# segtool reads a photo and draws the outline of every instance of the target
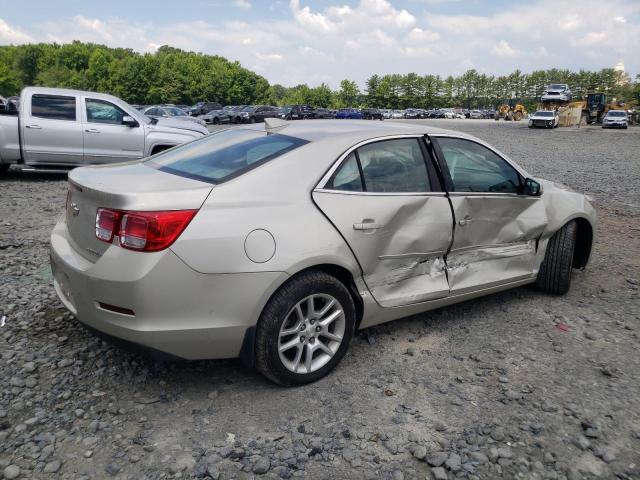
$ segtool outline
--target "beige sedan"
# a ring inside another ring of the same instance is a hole
[[[229,129],[133,163],[79,168],[70,173],[66,212],[51,235],[51,260],[57,295],[78,320],[103,333],[187,359],[240,357],[275,382],[287,385],[309,383],[327,374],[343,358],[355,330],[533,282],[544,292],[560,294],[569,290],[572,270],[584,268],[589,260],[595,227],[595,211],[583,195],[532,176],[485,142],[467,135],[416,124],[356,121],[286,122],[269,118],[266,124]]]

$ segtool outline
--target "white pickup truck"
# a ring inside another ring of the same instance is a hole
[[[174,146],[199,138],[209,133],[207,129],[195,122],[184,122],[168,119],[151,119],[116,97],[105,94],[56,88],[28,87],[21,92],[18,112],[4,112],[0,117],[0,172],[7,170],[11,164],[21,164],[23,171],[65,172],[77,166],[121,162],[143,158]]]

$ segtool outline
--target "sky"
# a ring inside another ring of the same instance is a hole
[[[188,50],[223,56],[261,74],[271,82],[291,86],[303,83],[316,86],[323,82],[335,88],[343,78],[355,80],[361,87],[371,74],[402,73],[458,75],[471,68],[492,75],[508,74],[517,68],[526,73],[536,69],[559,68],[597,70],[611,67],[622,57],[627,71],[634,77],[640,71],[640,0],[495,0],[177,0],[99,0],[0,0],[0,44],[84,41],[129,48],[142,52],[152,52],[164,44]]]

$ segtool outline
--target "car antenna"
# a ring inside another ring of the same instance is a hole
[[[265,125],[265,129],[268,135],[275,133],[287,127],[290,123],[281,119],[275,118],[265,118],[264,121]]]

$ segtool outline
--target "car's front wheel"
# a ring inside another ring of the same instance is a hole
[[[544,258],[537,276],[536,285],[542,291],[555,294],[563,294],[567,293],[570,287],[574,253],[577,233],[577,223],[574,221],[570,221],[554,234],[549,240]]]
[[[255,364],[257,369],[269,379],[282,385],[298,385],[312,382],[324,376],[335,367],[345,354],[354,331],[356,315],[353,299],[344,284],[332,276],[320,271],[310,270],[295,277],[277,291],[267,304],[262,313],[257,326],[255,344]]]

